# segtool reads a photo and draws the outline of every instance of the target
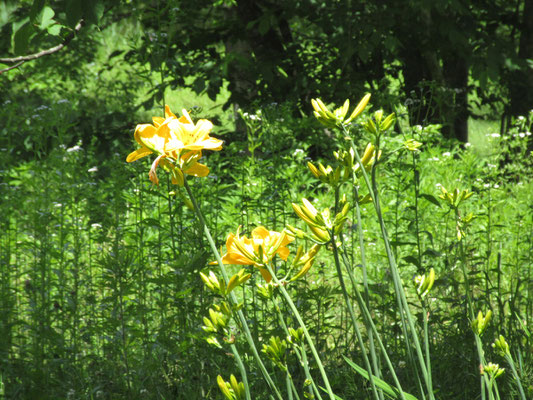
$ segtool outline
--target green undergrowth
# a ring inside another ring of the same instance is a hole
[[[206,343],[201,321],[213,301],[198,276],[212,259],[193,212],[183,203],[184,189],[172,185],[162,173],[160,187],[152,187],[148,179],[149,160],[126,165],[133,129],[127,129],[123,141],[104,151],[99,140],[53,146],[46,157],[30,146],[38,157],[19,160],[11,148],[3,147],[1,215],[0,330],[0,369],[6,398],[78,399],[151,398],[220,398],[215,375],[236,373],[234,364],[224,351],[210,348]],[[421,319],[412,283],[414,275],[433,267],[437,277],[430,299],[431,349],[435,393],[438,399],[477,398],[479,372],[466,304],[453,216],[438,197],[441,187],[468,189],[475,193],[464,209],[476,216],[463,243],[468,259],[469,278],[476,310],[492,310],[494,318],[483,338],[489,359],[504,363],[489,346],[500,333],[509,341],[527,391],[531,389],[533,371],[531,367],[531,309],[533,228],[531,163],[524,160],[526,135],[518,126],[504,139],[482,125],[468,148],[441,141],[438,127],[410,128],[385,139],[387,148],[379,172],[381,201],[394,253],[415,315]],[[307,197],[318,209],[329,206],[330,191],[316,181],[306,166],[307,161],[333,163],[332,153],[323,151],[330,132],[307,120],[288,117],[281,105],[271,105],[248,113],[249,122],[258,129],[248,131],[247,141],[225,143],[222,151],[206,157],[211,170],[209,177],[191,182],[218,246],[223,246],[228,232],[234,232],[240,224],[245,233],[262,224],[273,230],[300,223],[289,205]],[[291,288],[327,368],[332,371],[331,383],[337,394],[347,399],[370,397],[369,386],[341,361],[344,354],[361,365],[358,347],[346,333],[351,329],[348,318],[337,306],[341,295],[330,256],[322,254],[306,277]],[[371,203],[362,207],[370,297],[373,315],[407,393],[416,391],[416,383],[406,371],[407,354],[400,344],[401,334],[389,270],[383,266],[384,250]],[[259,343],[281,332],[270,309],[253,307],[247,317]],[[59,140],[73,131],[76,118],[64,127],[66,108],[42,109],[49,115],[42,135],[54,128]],[[344,236],[356,266],[358,262],[355,215],[350,215]],[[268,398],[266,388],[252,362],[247,360],[255,399]],[[503,398],[518,398],[510,372],[499,383]],[[247,306],[257,303],[258,294],[253,284],[237,293]],[[406,136],[422,142],[421,152],[410,153],[400,149]],[[184,101],[189,94],[168,93],[166,100],[189,108],[195,100]],[[218,105],[199,101],[204,118]],[[366,142],[362,134],[354,139],[362,151]],[[419,180],[419,192],[415,209],[414,178]],[[244,348],[243,337],[236,331],[238,348]],[[252,283],[261,283],[261,275],[253,274]],[[8,104],[3,113],[14,113]]]

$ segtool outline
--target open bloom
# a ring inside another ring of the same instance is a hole
[[[159,117],[153,117],[153,124],[143,124],[137,125],[134,135],[136,141],[142,146],[128,155],[126,162],[132,162],[153,153],[158,155],[150,170],[149,177],[153,183],[158,184],[156,169],[160,165],[172,172],[172,182],[178,184],[183,184],[183,173],[201,177],[207,176],[209,172],[208,167],[197,162],[201,157],[201,150],[221,150],[223,141],[209,136],[212,126],[210,121],[202,119],[195,124],[186,110],[182,110],[183,115],[179,118],[172,113],[168,105],[165,108],[165,118]]]
[[[229,233],[226,243],[227,252],[222,258],[223,264],[242,265],[253,265],[259,268],[260,273],[267,282],[271,281],[272,277],[265,266],[277,254],[285,261],[289,255],[289,250],[286,246],[295,239],[287,234],[285,231],[280,232],[270,231],[260,225],[252,231],[252,237],[240,236],[240,226],[236,234]]]

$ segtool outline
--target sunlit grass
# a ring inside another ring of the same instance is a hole
[[[500,129],[500,122],[496,120],[486,120],[470,118],[468,122],[469,140],[475,152],[482,157],[487,157],[491,155],[494,150],[488,137],[491,133],[499,133]]]

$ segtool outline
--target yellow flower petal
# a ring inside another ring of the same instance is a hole
[[[151,150],[146,147],[142,147],[142,148],[136,150],[128,155],[126,161],[128,162],[132,162],[144,157],[148,155],[153,153]]]
[[[167,105],[165,105],[165,117],[168,118],[177,118],[175,114],[171,112],[170,107]]]
[[[202,164],[198,163],[194,163],[191,167],[187,168],[184,172],[189,175],[192,175],[198,177],[206,177],[209,173],[209,168],[206,166]]]

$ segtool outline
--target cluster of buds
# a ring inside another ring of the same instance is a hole
[[[267,300],[271,299],[273,297],[276,286],[272,281],[269,282],[264,284],[258,283],[256,284],[257,290],[258,295],[264,299]]]
[[[504,337],[502,335],[498,335],[500,336],[493,342],[492,346],[498,353],[499,354],[504,357],[508,355],[510,355],[510,348]]]
[[[337,187],[341,180],[341,168],[336,166],[335,170],[329,165],[325,167],[322,163],[318,162],[318,167],[312,163],[308,161],[308,167],[312,174],[322,182],[328,185],[333,187]]]
[[[441,193],[439,196],[442,200],[450,205],[450,207],[456,211],[456,215],[458,216],[456,225],[457,239],[460,241],[466,236],[465,231],[466,227],[476,218],[472,212],[468,214],[464,217],[461,217],[458,212],[458,209],[461,203],[471,197],[474,193],[466,189],[464,190],[460,190],[457,188],[452,192],[448,192],[441,184],[440,187]]]
[[[287,369],[285,359],[287,348],[287,342],[284,340],[276,336],[274,336],[269,339],[269,344],[263,344],[262,352],[266,354],[269,359],[279,368],[284,371]]]
[[[289,225],[288,228],[295,236],[302,238],[307,237],[318,244],[325,244],[331,241],[330,231],[337,234],[341,231],[348,214],[350,207],[345,198],[341,202],[342,209],[332,220],[329,208],[326,208],[320,212],[306,199],[302,198],[302,205],[292,203],[292,206],[297,215],[307,224],[312,233],[311,235],[307,235],[302,231]]]
[[[460,191],[457,187],[452,193],[448,192],[441,184],[440,189],[442,193],[439,196],[440,198],[449,204],[452,208],[457,209],[461,203],[471,197],[474,193],[467,189]]]
[[[426,296],[429,292],[433,285],[435,280],[435,272],[433,268],[431,268],[428,275],[424,274],[416,276],[414,281],[416,286],[417,294],[422,298]]]
[[[472,212],[470,212],[464,217],[460,217],[458,218],[456,226],[457,238],[460,242],[466,235],[465,230],[472,220],[476,218]]]
[[[340,151],[334,153],[335,158],[339,161],[344,168],[343,180],[350,180],[353,172],[357,177],[361,175],[360,165],[356,159],[354,149],[350,147],[349,151],[340,150]],[[382,151],[376,152],[376,147],[372,143],[368,143],[361,158],[361,162],[366,171],[369,171],[377,159],[381,158]]]
[[[243,307],[242,303],[232,308],[227,302],[223,302],[219,305],[214,305],[214,308],[209,308],[209,317],[203,317],[204,326],[202,328],[208,335],[207,342],[219,348],[222,347],[217,337],[223,337],[225,342],[232,343],[234,342],[234,338],[231,332],[229,324],[232,317],[233,312]]]
[[[350,105],[348,98],[342,106],[331,112],[328,108],[320,99],[312,99],[311,103],[314,109],[314,114],[320,123],[329,128],[348,125],[356,118],[360,115],[367,105],[370,98],[370,93],[364,96],[348,118],[346,118]]]
[[[288,327],[289,335],[287,338],[287,341],[292,344],[297,344],[302,343],[304,339],[304,335],[303,330],[301,327],[296,329],[290,327],[289,329]]]
[[[405,148],[410,151],[414,152],[419,151],[419,149],[422,145],[423,144],[417,141],[412,138],[410,138],[403,142]]]
[[[292,262],[291,269],[295,269],[299,271],[295,275],[291,277],[290,281],[294,281],[304,276],[309,270],[313,264],[316,256],[321,246],[318,244],[314,244],[309,251],[305,252],[304,253],[303,246],[300,245]]]
[[[472,321],[471,326],[473,330],[476,335],[481,337],[486,329],[492,317],[492,311],[490,310],[485,314],[487,315],[483,316],[483,312],[479,311],[477,317]]]
[[[491,382],[495,380],[497,378],[504,373],[505,369],[504,368],[500,368],[499,365],[491,362],[490,361],[487,365],[483,366],[483,368],[481,372],[487,374],[489,377]]]
[[[350,148],[348,151],[344,150],[335,151],[333,154],[340,164],[334,169],[330,166],[325,166],[320,162],[316,165],[310,162],[307,164],[309,169],[315,177],[324,183],[335,188],[342,182],[350,181],[352,179],[354,172],[356,177],[360,176],[361,172],[360,165],[356,159],[354,149]],[[362,158],[361,161],[366,171],[369,171],[376,160],[376,148],[372,143],[368,143]],[[378,160],[381,156],[381,151],[377,152]]]
[[[230,294],[236,287],[241,285],[247,281],[251,277],[251,273],[246,273],[244,269],[240,269],[238,273],[232,276],[229,280],[227,286],[224,281],[219,279],[213,271],[209,271],[208,276],[201,272],[200,273],[201,278],[207,287],[213,292],[224,297]]]
[[[225,382],[223,378],[219,374],[217,378],[217,383],[226,400],[245,400],[245,390],[243,382],[238,382],[234,375],[230,376],[230,382]]]
[[[394,125],[396,118],[394,113],[389,114],[387,117],[383,118],[383,110],[379,110],[374,113],[373,118],[369,118],[363,125],[366,131],[375,136],[379,136],[381,133],[386,131]]]

